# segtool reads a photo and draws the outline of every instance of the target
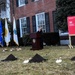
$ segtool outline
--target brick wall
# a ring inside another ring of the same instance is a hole
[[[11,4],[11,21],[12,19],[13,13],[14,13],[16,20],[22,17],[30,17],[30,23],[31,33],[32,31],[32,16],[38,13],[45,12],[49,12],[50,24],[50,32],[53,32],[54,31],[53,26],[53,21],[52,10],[53,12],[56,8],[56,5],[55,0],[40,0],[36,2],[31,2],[31,0],[28,0],[28,4],[27,4],[24,6],[20,7],[16,7],[16,0],[10,0],[11,2],[10,6]],[[13,9],[14,7],[14,11]],[[15,2],[12,2],[13,1]],[[12,5],[12,3],[13,3],[13,4]]]

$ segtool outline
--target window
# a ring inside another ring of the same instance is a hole
[[[46,12],[41,12],[43,13],[39,13],[37,14],[32,16],[32,22],[33,32],[39,31],[38,30],[38,28],[41,27],[43,28],[43,32],[50,32],[50,25],[49,12],[44,13]]]
[[[32,2],[38,1],[40,0],[32,0]]]
[[[6,12],[5,9],[5,4],[1,4],[0,7],[0,16],[1,18],[5,18],[6,13],[5,15]]]
[[[1,11],[5,11],[5,4],[1,4],[0,7],[0,14],[1,12]]]
[[[37,1],[39,0],[35,0],[33,1]]]
[[[19,6],[23,6],[28,3],[28,0],[18,0],[18,2]]]
[[[26,17],[21,18],[19,19],[20,23],[20,35],[21,37],[25,34],[27,33],[27,26]]]
[[[46,28],[45,19],[45,13],[44,12],[37,14],[36,15],[36,28],[38,32],[38,28],[41,27],[42,27],[43,32],[46,32]]]
[[[4,11],[5,11],[5,5],[3,3],[1,6],[1,10]]]

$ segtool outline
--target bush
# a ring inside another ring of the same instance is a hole
[[[27,34],[23,36],[23,42],[25,46],[30,45],[31,45],[31,41],[32,41],[30,37],[30,34]]]
[[[42,38],[43,36],[43,42],[47,44],[45,45],[60,45],[60,40],[59,33],[55,32],[57,33],[53,32],[55,33],[43,33]],[[30,39],[30,34],[25,34],[27,35],[24,35],[22,39],[23,39],[23,43],[25,46],[30,45],[31,45],[32,41],[31,37]]]
[[[43,42],[47,43],[45,44],[48,45],[59,45],[60,44],[60,40],[59,33],[57,32],[52,32],[50,33],[43,33]]]

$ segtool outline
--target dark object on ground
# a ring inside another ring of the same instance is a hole
[[[37,53],[34,57],[33,56],[31,60],[29,60],[30,63],[35,62],[40,62],[48,60],[46,59],[45,59],[38,54]]]
[[[73,61],[75,61],[75,56],[70,59]]]
[[[14,55],[10,54],[6,59],[0,61],[13,61],[18,59],[14,56]]]

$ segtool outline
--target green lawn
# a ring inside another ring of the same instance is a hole
[[[4,52],[1,51],[6,48],[4,47],[5,48],[0,48],[0,60],[4,59],[10,54],[12,54],[17,57],[18,57],[18,60],[14,61],[6,62],[2,62],[0,61],[0,75],[75,75],[75,62],[70,60],[71,58],[75,56],[75,48],[71,49],[70,50],[68,46],[44,46],[44,49],[40,50],[37,50],[33,51],[29,49],[32,47],[20,47],[23,49],[20,51],[10,51],[10,49],[13,47],[8,47],[8,49],[7,47],[8,51]],[[29,58],[34,56],[36,53],[37,53],[43,57],[49,60],[45,61],[47,62],[35,63],[30,63],[24,64],[23,61]],[[55,62],[57,58],[58,58],[61,57],[62,61],[60,64],[58,64]],[[14,48],[15,50],[15,47]]]

